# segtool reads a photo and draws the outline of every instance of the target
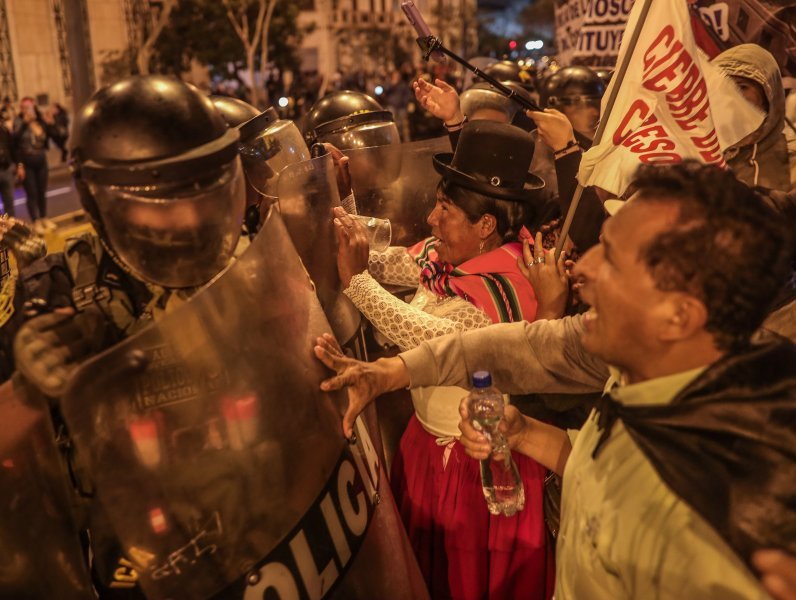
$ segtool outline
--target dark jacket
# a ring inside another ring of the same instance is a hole
[[[17,140],[12,131],[10,131],[6,128],[5,124],[0,122],[0,169],[6,169],[11,165],[19,162],[19,155],[18,151]]]
[[[774,335],[742,352],[729,355],[715,363],[687,387],[669,405],[625,406],[604,397],[598,405],[605,439],[615,418],[621,418],[628,432],[663,480],[679,497],[701,515],[747,564],[751,565],[751,555],[758,550],[768,548],[782,549],[796,555],[796,392],[796,344]]]
[[[796,133],[785,121],[785,97],[781,75],[777,62],[768,51],[755,44],[742,44],[723,52],[711,61],[727,75],[746,78],[758,83],[764,91],[769,107],[766,117],[758,129],[725,152],[725,159],[736,177],[751,187],[757,186],[768,189],[786,191],[796,185]]]

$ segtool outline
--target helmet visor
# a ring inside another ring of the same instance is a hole
[[[177,189],[162,186],[141,188],[112,187],[90,184],[91,192],[95,197],[108,242],[121,260],[136,276],[147,282],[170,288],[194,287],[204,284],[226,267],[237,244],[240,235],[245,201],[245,186],[240,163],[237,159],[206,179]]]
[[[548,100],[548,107],[567,107],[580,108],[588,107],[600,109],[602,96],[586,95],[563,95],[561,96],[551,96]]]
[[[330,143],[341,150],[355,149],[396,144],[401,142],[396,124],[391,121],[380,121],[361,124],[357,126],[343,129],[319,136],[319,141]]]
[[[240,143],[239,149],[247,179],[252,187],[261,194],[273,198],[277,198],[277,184],[279,173],[287,166],[310,159],[310,154],[301,133],[292,121],[281,120],[274,123],[251,139]]]

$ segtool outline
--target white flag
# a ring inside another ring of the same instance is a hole
[[[598,186],[618,196],[625,192],[638,165],[675,163],[687,158],[724,166],[723,151],[756,130],[765,116],[744,98],[732,80],[722,74],[698,47],[693,37],[686,0],[653,0],[645,23],[639,23],[639,15],[644,2],[637,0],[632,10],[617,62],[621,66],[635,27],[642,29],[600,142],[584,154],[578,175],[579,182],[585,186]],[[603,97],[602,112],[604,117],[607,100],[617,82],[616,74]]]

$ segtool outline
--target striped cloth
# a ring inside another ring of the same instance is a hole
[[[435,246],[438,238],[430,237],[409,248],[408,252],[421,268],[421,285],[440,296],[459,296],[485,312],[494,323],[502,322],[533,321],[536,315],[537,305],[534,290],[517,266],[517,258],[522,256],[522,243],[510,242],[485,254],[479,255],[457,266],[439,261]],[[533,239],[524,227],[520,237]]]

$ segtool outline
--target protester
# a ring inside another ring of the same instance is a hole
[[[61,161],[66,162],[68,155],[68,148],[67,143],[69,135],[69,128],[70,122],[68,113],[64,107],[56,101],[53,106],[52,115],[53,122],[52,129],[52,140],[61,151]]]
[[[527,117],[533,121],[537,129],[530,136],[536,143],[531,170],[540,174],[550,189],[547,197],[558,204],[557,212],[548,206],[546,220],[567,214],[577,183],[576,177],[582,151],[590,142],[576,133],[570,120],[558,110],[549,108],[542,111],[527,111]],[[456,90],[441,80],[433,84],[419,79],[414,84],[415,94],[421,104],[434,115],[442,119],[455,148],[461,126],[467,120],[462,110],[462,102]],[[603,217],[602,205],[592,190],[587,190],[569,235],[579,250],[584,251],[596,243]],[[491,104],[482,101],[472,104],[483,110],[473,116],[498,120],[513,102],[503,97]],[[501,107],[503,111],[497,111],[493,107]],[[592,111],[587,106],[583,110]]]
[[[330,355],[320,339],[314,352],[336,375],[322,384],[322,390],[348,386],[349,400],[343,427],[378,393],[410,385],[465,385],[474,369],[489,369],[503,392],[595,390],[604,386],[609,393],[572,442],[566,432],[525,418],[508,406],[505,429],[511,445],[564,476],[564,503],[557,549],[557,598],[763,598],[767,596],[751,567],[751,555],[756,549],[781,548],[794,554],[794,514],[786,500],[796,492],[796,441],[789,425],[796,416],[796,380],[793,375],[796,346],[780,338],[751,340],[788,273],[789,242],[774,213],[753,193],[726,171],[688,161],[678,166],[641,168],[635,181],[638,196],[605,225],[602,241],[579,262],[575,273],[583,279],[582,295],[593,307],[587,315],[530,324],[506,324],[429,341],[397,357],[366,364]],[[463,408],[462,441],[476,457],[489,451],[483,437],[470,427]]]
[[[48,140],[51,136],[51,124],[46,123],[41,115],[34,99],[30,97],[24,97],[20,103],[20,113],[14,124],[14,133],[17,143],[19,159],[24,168],[23,179],[22,179],[26,194],[26,204],[29,217],[33,223],[34,230],[39,233],[49,230],[55,229],[55,224],[47,218],[47,200],[46,196],[48,184],[49,170],[47,159]]]
[[[559,274],[545,289],[533,288],[523,273],[525,262],[545,260],[539,235],[533,258],[528,244],[530,234],[523,224],[533,223],[540,204],[538,194],[544,182],[528,172],[534,146],[519,128],[487,121],[476,121],[465,126],[455,153],[434,156],[435,167],[442,176],[435,206],[428,218],[433,236],[411,248],[391,247],[385,252],[368,253],[367,239],[360,226],[338,207],[335,220],[339,243],[338,266],[344,292],[361,312],[383,334],[402,349],[413,348],[428,339],[452,332],[479,328],[495,323],[560,317],[564,310],[567,289],[562,260],[547,267]],[[536,462],[517,457],[526,495],[526,508],[513,517],[490,516],[485,506],[476,463],[465,459],[457,442],[458,403],[466,391],[458,387],[429,387],[411,392],[415,411],[403,436],[393,464],[391,481],[398,506],[422,571],[433,598],[548,598],[552,590],[552,552],[544,522],[542,500],[545,471]],[[404,303],[382,287],[379,282],[416,287],[421,282],[410,304]]]
[[[742,44],[723,52],[711,61],[735,80],[747,100],[766,114],[765,119],[758,129],[725,152],[725,158],[729,166],[740,180],[751,186],[772,190],[789,191],[796,183],[796,132],[785,120],[785,95],[779,67],[774,57],[766,50],[755,44]],[[733,118],[728,115],[719,118]]]

